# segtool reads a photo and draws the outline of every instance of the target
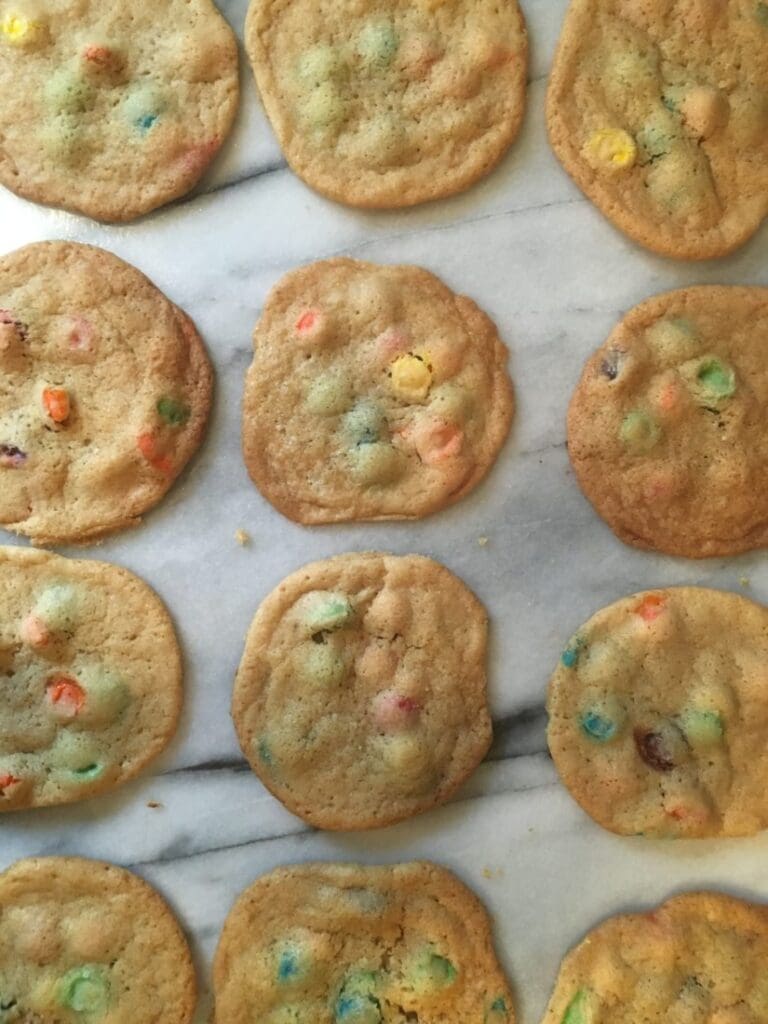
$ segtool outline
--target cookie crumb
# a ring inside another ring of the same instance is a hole
[[[241,528],[235,531],[235,538],[238,544],[242,547],[248,547],[251,543],[251,537],[249,533]]]
[[[482,536],[477,539],[477,544],[482,547],[487,546],[489,539],[487,536]]]
[[[148,808],[155,809],[161,808],[164,806],[161,802],[155,801],[148,801],[146,805]]]
[[[751,586],[751,582],[750,577],[746,575],[742,575],[739,579],[740,585],[744,588],[748,588]]]

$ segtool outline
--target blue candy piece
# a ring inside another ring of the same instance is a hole
[[[580,637],[574,637],[567,648],[563,652],[561,656],[562,664],[567,668],[574,668],[578,662],[580,654],[585,645],[584,639]]]
[[[594,710],[588,710],[581,715],[580,722],[582,729],[589,738],[599,742],[607,742],[615,736],[617,731],[617,724],[609,718]]]
[[[147,114],[140,116],[135,123],[137,128],[143,133],[145,133],[151,129],[158,119],[158,114]]]
[[[298,958],[294,950],[287,950],[282,953],[279,962],[277,972],[278,980],[282,982],[288,981],[296,977],[300,971]]]

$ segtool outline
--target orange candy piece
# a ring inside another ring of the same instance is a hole
[[[663,597],[659,595],[650,594],[645,597],[635,609],[635,613],[639,615],[644,621],[651,622],[660,617],[664,610],[665,603]]]
[[[20,783],[22,780],[10,774],[3,775],[0,775],[0,797],[5,796],[5,791]]]
[[[431,466],[438,465],[442,462],[458,454],[461,450],[463,442],[463,432],[451,424],[441,421],[432,422],[426,429],[417,430],[415,440],[416,450],[424,463]]]
[[[166,475],[170,475],[173,470],[173,463],[169,456],[163,454],[159,448],[155,437],[150,433],[142,433],[137,440],[137,445],[141,453],[148,462],[154,467]]]
[[[79,684],[73,678],[61,675],[52,677],[46,685],[46,692],[49,703],[62,717],[75,718],[84,705],[86,697],[85,692]]]
[[[318,318],[319,314],[313,310],[308,310],[300,316],[295,326],[297,331],[301,333],[305,333],[312,330],[315,325]]]
[[[44,622],[37,616],[33,614],[29,614],[23,621],[21,627],[21,635],[24,642],[35,648],[44,647],[49,643],[51,638],[50,633]]]
[[[69,417],[71,409],[69,394],[65,388],[44,388],[42,395],[43,405],[46,413],[54,423],[60,424],[64,423]]]

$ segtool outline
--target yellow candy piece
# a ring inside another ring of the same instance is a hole
[[[427,397],[432,381],[432,373],[426,362],[417,356],[410,354],[405,354],[397,358],[391,365],[391,386],[396,395],[410,401],[420,401]]]
[[[593,133],[587,141],[583,149],[583,153],[590,164],[596,169],[618,171],[628,169],[634,165],[637,155],[637,148],[634,139],[626,131],[619,129],[603,129]]]
[[[23,46],[35,41],[39,34],[41,27],[39,23],[18,14],[9,13],[3,18],[0,28],[6,40],[13,45]]]

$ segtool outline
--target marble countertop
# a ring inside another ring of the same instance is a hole
[[[768,603],[768,561],[765,554],[693,563],[636,552],[622,545],[596,517],[575,484],[564,447],[564,411],[583,362],[627,308],[655,292],[695,283],[768,284],[768,225],[732,258],[704,264],[676,264],[644,252],[615,231],[572,185],[547,146],[543,114],[546,77],[567,0],[522,0],[533,45],[529,109],[521,138],[493,175],[460,197],[402,212],[368,213],[345,209],[312,193],[287,168],[260,108],[243,58],[243,101],[235,134],[197,193],[133,225],[110,227],[25,202],[0,189],[1,252],[44,238],[69,238],[103,246],[138,266],[196,319],[217,369],[218,384],[211,430],[200,454],[163,504],[137,529],[71,554],[114,561],[143,576],[166,600],[180,631],[186,658],[186,701],[181,729],[165,756],[142,778],[109,796],[71,807],[5,815],[0,823],[0,870],[22,855],[77,854],[123,863],[156,884],[171,902],[193,942],[203,992],[197,1019],[208,1017],[210,962],[221,925],[235,895],[260,874],[280,864],[311,859],[358,860],[371,863],[429,857],[449,866],[478,891],[495,917],[497,949],[516,990],[520,1024],[539,1021],[560,960],[571,944],[606,914],[657,902],[673,891],[707,885],[768,900],[768,834],[746,840],[671,843],[613,837],[588,820],[560,786],[545,748],[544,690],[565,638],[597,608],[637,588],[692,582],[735,590]],[[519,406],[513,433],[488,481],[456,507],[417,524],[304,528],[282,519],[248,481],[239,450],[240,397],[252,330],[268,289],[297,263],[338,254],[424,265],[479,302],[492,315],[509,347]],[[283,576],[306,561],[351,549],[425,553],[442,561],[472,585],[490,611],[493,633],[490,690],[496,737],[490,757],[450,805],[392,828],[356,835],[322,834],[307,828],[267,793],[241,757],[229,716],[231,687],[246,630],[258,603]],[[241,35],[247,0],[219,0],[224,13]],[[252,534],[249,548],[235,543],[238,528]]]

